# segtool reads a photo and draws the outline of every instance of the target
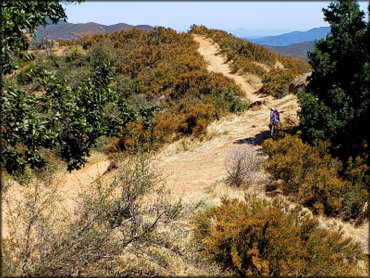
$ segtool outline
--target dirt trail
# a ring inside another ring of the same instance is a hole
[[[168,146],[160,153],[155,157],[156,165],[160,167],[168,177],[167,181],[172,191],[176,194],[182,195],[191,194],[202,189],[203,187],[223,178],[226,176],[224,163],[224,159],[230,149],[242,144],[248,144],[255,148],[259,148],[263,140],[269,137],[269,108],[272,107],[285,111],[282,115],[282,120],[290,119],[297,122],[296,112],[298,108],[296,97],[293,95],[288,95],[282,99],[274,100],[270,97],[261,97],[255,94],[255,89],[240,75],[232,74],[229,65],[225,63],[226,59],[219,54],[219,47],[209,39],[195,34],[193,39],[199,43],[199,53],[203,55],[209,64],[208,70],[220,73],[236,81],[251,102],[262,101],[262,105],[249,110],[239,115],[231,115],[211,124],[208,128],[208,133],[217,133],[221,135],[199,144],[195,150],[173,154],[174,144]]]
[[[255,90],[242,76],[232,74],[229,67],[225,62],[225,58],[219,55],[218,47],[208,39],[194,34],[194,40],[199,42],[199,53],[203,55],[209,64],[208,70],[221,73],[234,80],[241,88],[252,102],[261,101],[261,105],[254,107],[239,115],[230,115],[210,125],[207,130],[208,134],[216,134],[212,139],[201,142],[176,142],[163,149],[154,159],[154,164],[161,169],[166,178],[167,185],[175,196],[188,200],[195,201],[204,198],[212,203],[218,203],[221,196],[226,195],[230,197],[243,198],[243,190],[238,190],[225,186],[223,181],[226,177],[225,158],[232,148],[247,147],[260,149],[263,141],[270,136],[268,127],[270,106],[285,111],[281,116],[283,123],[289,120],[298,123],[297,111],[298,107],[296,96],[291,94],[281,99],[264,98],[256,95]],[[331,222],[343,226],[344,233],[362,243],[364,249],[368,254],[368,223],[357,228],[350,224],[336,219],[321,217],[320,221],[323,226],[329,226]],[[260,197],[267,198],[263,188],[252,188],[251,191],[257,193]],[[189,150],[184,151],[184,143],[189,144]]]
[[[298,122],[297,114],[298,106],[296,96],[288,95],[281,99],[273,99],[269,97],[260,97],[255,94],[256,89],[245,80],[242,76],[231,73],[229,65],[225,63],[225,57],[219,55],[219,48],[211,40],[194,34],[194,40],[199,43],[199,53],[203,55],[209,64],[208,70],[220,73],[234,80],[241,88],[251,102],[262,101],[261,105],[254,107],[239,115],[229,115],[218,121],[211,124],[207,130],[209,134],[213,134],[213,138],[200,142],[196,140],[192,141],[178,141],[167,146],[160,152],[153,157],[153,164],[161,170],[166,178],[167,185],[175,197],[180,197],[186,200],[194,201],[204,199],[213,204],[219,202],[220,197],[224,195],[231,197],[243,198],[244,191],[225,186],[222,180],[226,178],[225,158],[231,149],[241,147],[248,147],[260,150],[263,140],[270,137],[268,125],[269,119],[269,108],[273,107],[285,111],[281,116],[283,122],[288,120]],[[65,209],[72,210],[79,193],[88,189],[90,184],[108,169],[109,159],[105,156],[98,155],[89,159],[89,163],[82,169],[65,175],[58,182],[58,186],[67,200],[63,205]],[[346,234],[361,242],[367,251],[368,242],[368,223],[356,229],[350,224],[334,219],[320,218],[321,223],[325,226],[332,222],[342,225]],[[252,188],[252,191],[258,193],[260,197],[268,198],[265,194],[263,188]],[[9,195],[16,196],[18,192],[16,186]],[[8,232],[4,228],[3,235]],[[184,144],[190,144],[185,148]]]
[[[220,49],[218,45],[214,44],[212,40],[203,36],[194,34],[193,37],[194,40],[199,43],[199,47],[198,52],[203,55],[205,59],[208,63],[208,70],[213,72],[220,73],[235,81],[238,86],[244,91],[247,97],[252,103],[259,100],[264,99],[253,93],[257,90],[250,83],[246,81],[244,77],[240,76],[241,75],[232,74],[229,65],[225,62],[227,58],[221,55]]]
[[[168,175],[167,182],[174,193],[183,196],[189,194],[193,194],[211,183],[226,177],[226,172],[224,163],[225,157],[231,149],[243,145],[247,145],[256,149],[260,149],[263,140],[270,137],[268,125],[269,121],[269,105],[276,107],[280,110],[286,110],[282,117],[282,120],[289,118],[296,121],[297,102],[295,96],[289,95],[279,100],[269,101],[257,110],[249,110],[239,115],[230,115],[219,121],[212,124],[208,127],[208,133],[213,133],[218,135],[210,140],[200,142],[196,148],[189,151],[174,153],[176,148],[177,142],[168,146],[155,157],[156,165],[162,169],[166,176]]]

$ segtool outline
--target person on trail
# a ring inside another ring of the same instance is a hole
[[[278,124],[280,124],[280,118],[279,111],[276,109],[270,109],[270,122],[269,127],[271,131],[271,136],[275,135],[274,134],[274,122]]]
[[[270,125],[272,125],[275,120],[276,123],[280,123],[280,117],[279,113],[277,109],[270,109]]]

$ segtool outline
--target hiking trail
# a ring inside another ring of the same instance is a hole
[[[226,62],[226,58],[221,54],[218,45],[208,38],[198,35],[193,35],[194,40],[199,43],[199,53],[203,55],[208,65],[208,70],[222,74],[236,82],[251,103],[259,102],[255,106],[238,115],[232,114],[226,116],[221,119],[210,124],[207,129],[210,138],[200,141],[196,139],[183,139],[166,146],[153,157],[153,165],[161,171],[166,180],[166,184],[175,198],[182,198],[186,201],[192,202],[203,199],[213,204],[217,204],[223,195],[242,199],[244,195],[243,189],[237,189],[226,186],[223,181],[226,177],[225,158],[232,149],[245,147],[257,150],[261,148],[263,141],[270,137],[268,124],[270,108],[274,108],[285,111],[281,116],[282,123],[288,121],[298,123],[297,111],[298,107],[296,95],[290,94],[280,99],[274,99],[269,96],[263,97],[256,94],[257,89],[252,86],[243,76],[232,73],[230,67]],[[59,186],[67,201],[64,205],[65,209],[72,210],[79,193],[88,189],[89,185],[106,171],[110,163],[109,159],[104,155],[93,155],[81,170],[66,174],[58,180]],[[368,254],[368,222],[357,229],[347,222],[332,218],[320,217],[320,222],[326,226],[333,222],[343,226],[344,233],[361,243]],[[270,198],[264,193],[264,188],[252,187],[247,190],[256,193],[263,198]],[[110,174],[104,181],[110,180]]]
[[[226,58],[220,55],[218,46],[209,39],[199,35],[194,35],[194,40],[199,43],[199,53],[203,55],[208,64],[208,70],[223,74],[237,83],[250,101],[253,102],[259,101],[261,104],[238,115],[229,115],[218,121],[212,123],[207,129],[208,133],[217,133],[221,134],[209,140],[202,142],[193,150],[173,154],[173,144],[166,147],[155,158],[156,163],[168,177],[167,182],[171,190],[176,194],[182,195],[193,194],[202,189],[209,184],[226,177],[226,171],[224,163],[225,157],[230,150],[239,145],[248,145],[256,149],[260,148],[263,140],[270,137],[269,132],[269,109],[272,107],[285,111],[282,116],[282,120],[290,118],[293,121],[298,121],[296,113],[298,109],[298,104],[295,96],[290,94],[281,99],[272,99],[270,96],[264,97],[259,96],[255,93],[256,89],[242,76],[232,73],[229,65],[225,63]]]
[[[264,140],[270,138],[269,127],[269,112],[272,107],[285,111],[281,116],[283,123],[288,121],[299,123],[297,113],[299,106],[295,95],[290,94],[280,99],[274,99],[270,96],[261,97],[256,94],[256,89],[242,76],[232,73],[225,57],[220,54],[219,47],[208,38],[194,34],[194,40],[199,43],[199,53],[203,55],[208,64],[208,70],[223,74],[236,82],[251,102],[259,101],[260,104],[238,115],[229,115],[209,125],[206,131],[210,134],[216,134],[212,139],[199,142],[184,141],[171,144],[167,146],[158,154],[154,158],[154,163],[164,174],[167,185],[174,195],[193,202],[202,198],[215,204],[219,202],[221,196],[226,195],[230,197],[243,198],[243,190],[231,188],[222,182],[226,177],[225,158],[232,149],[243,147],[252,148],[256,150],[260,149]],[[360,241],[366,253],[368,253],[368,222],[357,229],[349,223],[337,219],[320,216],[319,221],[324,226],[328,226],[332,223],[343,226],[343,230],[347,236],[352,236],[355,240]],[[265,193],[263,188],[257,186],[247,189],[253,193],[257,193],[259,197],[270,199]],[[191,145],[184,152],[184,142]]]

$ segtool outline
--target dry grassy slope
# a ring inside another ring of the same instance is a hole
[[[260,101],[264,103],[239,115],[230,115],[217,122],[215,122],[208,127],[208,134],[217,134],[211,139],[203,142],[191,141],[184,141],[176,142],[168,146],[154,158],[155,164],[161,169],[166,177],[168,186],[176,196],[192,202],[203,198],[214,204],[219,202],[221,195],[243,198],[243,191],[226,187],[223,181],[226,177],[225,158],[228,152],[232,149],[243,145],[252,148],[259,149],[262,142],[269,135],[269,108],[273,107],[285,111],[282,115],[282,122],[289,120],[297,123],[298,102],[295,95],[288,95],[281,99],[264,98],[256,95],[255,90],[242,76],[232,74],[230,68],[225,62],[225,58],[219,54],[219,47],[209,39],[195,34],[194,38],[199,44],[199,51],[209,64],[208,70],[221,73],[230,78],[235,80],[245,93],[250,102]],[[335,219],[320,217],[320,221],[324,227],[334,223],[343,226],[344,232],[361,243],[368,254],[368,223],[358,228],[353,227],[353,225]],[[256,193],[261,197],[267,198],[262,187],[254,186],[249,191]],[[187,147],[189,151],[180,151]]]
[[[254,102],[262,99],[253,93],[257,90],[252,85],[245,80],[242,76],[233,74],[231,72],[229,65],[225,63],[226,58],[222,55],[221,55],[219,46],[210,39],[203,36],[194,34],[193,37],[194,40],[200,44],[198,50],[200,54],[204,56],[204,57],[208,63],[208,70],[218,73],[221,73],[229,78],[234,80],[239,87],[241,87],[250,101]]]
[[[264,138],[268,137],[269,108],[273,107],[285,111],[282,115],[282,122],[289,120],[298,121],[296,113],[298,109],[297,101],[295,95],[288,95],[281,99],[264,98],[254,94],[255,90],[243,77],[231,73],[229,66],[225,62],[225,58],[219,55],[218,46],[214,44],[210,40],[200,36],[193,37],[199,44],[199,50],[209,64],[208,70],[221,73],[235,80],[252,102],[259,100],[263,103],[239,115],[229,115],[218,121],[211,124],[208,129],[211,139],[202,141],[187,139],[170,144],[153,157],[153,165],[163,171],[168,186],[176,198],[181,197],[187,202],[194,202],[198,200],[205,199],[210,205],[219,203],[220,197],[225,195],[230,197],[243,198],[245,192],[240,189],[235,189],[225,185],[224,180],[226,176],[224,161],[227,154],[232,148],[245,147],[259,149]],[[78,199],[78,193],[88,189],[89,185],[105,172],[109,165],[107,156],[95,154],[89,159],[89,163],[81,170],[66,174],[56,181],[59,189],[65,197],[62,206],[67,210],[71,211],[75,204],[74,200]],[[345,234],[363,243],[364,250],[368,251],[368,223],[358,228],[354,227],[350,224],[334,219],[323,217],[319,218],[323,226],[335,223],[343,226]],[[268,198],[261,186],[256,185],[251,187],[248,191],[256,193],[261,197]],[[15,196],[19,193],[16,186],[4,195]],[[3,224],[3,236],[6,237],[7,227]],[[112,175],[108,175],[105,180],[109,180]],[[6,207],[3,214],[6,219]]]
[[[259,149],[259,144],[264,137],[268,136],[269,108],[274,107],[280,110],[284,110],[282,120],[289,119],[294,121],[298,120],[296,114],[298,107],[297,101],[295,95],[289,95],[281,99],[274,100],[270,97],[262,97],[255,94],[256,89],[251,86],[243,76],[232,74],[229,65],[225,63],[225,57],[220,55],[218,46],[209,39],[198,35],[194,35],[194,39],[199,43],[199,53],[201,53],[209,64],[208,69],[215,72],[220,73],[236,81],[251,102],[259,101],[264,103],[239,115],[231,115],[211,124],[208,128],[208,134],[216,133],[220,135],[199,144],[196,148],[191,151],[173,154],[174,149],[178,148],[179,142],[170,145],[155,157],[156,163],[164,172],[168,176],[168,183],[173,191],[177,194],[182,195],[193,194],[209,184],[225,177],[224,157],[230,149],[238,145],[250,142],[256,137],[257,144],[252,146]]]

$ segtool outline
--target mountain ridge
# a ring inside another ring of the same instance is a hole
[[[117,31],[125,30],[133,28],[137,28],[145,31],[149,31],[153,29],[153,27],[148,25],[130,25],[125,23],[121,23],[110,25],[104,25],[93,22],[83,23],[76,23],[60,22],[56,24],[51,24],[44,26],[39,26],[33,39],[35,41],[43,39],[49,39],[53,40],[60,39],[71,39],[75,38],[80,34],[85,32],[92,33],[111,33]]]
[[[308,41],[304,42],[296,43],[285,46],[280,46],[262,45],[265,47],[279,54],[286,56],[290,56],[298,58],[306,62],[308,62],[307,52],[311,51],[313,50],[315,46],[315,42],[313,41]]]
[[[269,36],[276,36],[284,34],[289,32],[292,30],[282,29],[247,29],[240,27],[241,28],[231,29],[227,29],[223,30],[225,31],[232,34],[237,37],[242,38],[252,39],[256,39]]]
[[[287,46],[292,44],[299,43],[321,39],[325,37],[330,31],[330,27],[318,27],[305,31],[295,31],[276,36],[269,36],[255,39],[251,38],[245,38],[246,40],[263,45],[278,46]]]

